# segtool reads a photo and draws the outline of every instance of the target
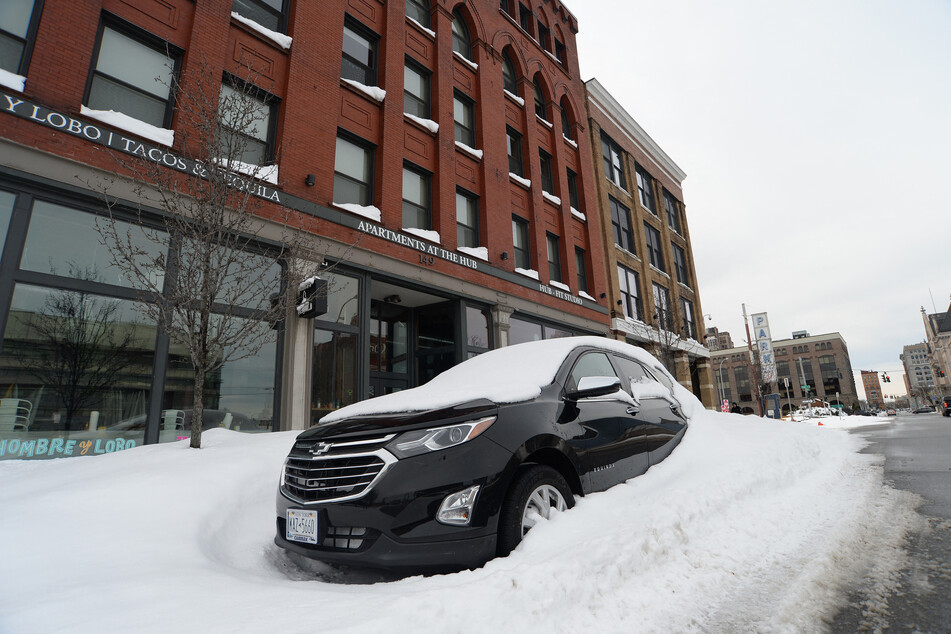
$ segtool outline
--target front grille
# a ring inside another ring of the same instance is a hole
[[[282,490],[289,498],[305,503],[313,503],[354,499],[366,494],[395,458],[382,448],[367,452],[368,447],[379,447],[393,436],[382,438],[374,438],[363,441],[341,441],[337,442],[301,441],[295,444],[286,462]]]

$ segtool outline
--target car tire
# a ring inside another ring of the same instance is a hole
[[[498,533],[498,552],[500,556],[508,555],[522,540],[534,523],[530,515],[537,512],[547,519],[551,509],[565,510],[574,507],[574,498],[564,477],[553,468],[541,465],[530,465],[521,468],[517,473],[512,485],[505,498],[500,514]]]

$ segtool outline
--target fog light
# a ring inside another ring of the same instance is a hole
[[[480,486],[477,485],[452,494],[448,496],[443,500],[436,517],[437,521],[444,524],[456,526],[468,526],[470,522],[475,502]]]

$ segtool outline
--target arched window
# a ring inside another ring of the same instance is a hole
[[[471,59],[472,55],[471,44],[471,40],[468,28],[460,11],[457,9],[453,11],[452,33],[453,49],[467,59]]]
[[[518,95],[517,75],[509,54],[507,51],[503,51],[503,57],[502,61],[503,71],[503,77],[504,89],[514,95]]]
[[[571,123],[569,115],[569,109],[567,99],[563,98],[561,101],[561,119],[563,136],[569,139],[573,139],[572,134]]]
[[[430,29],[430,8],[428,0],[406,0],[406,15],[425,27]]]
[[[540,84],[540,78],[537,73],[533,81],[534,102],[536,115],[546,120],[548,119],[546,110],[544,94]]]

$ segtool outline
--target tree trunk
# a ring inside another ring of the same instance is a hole
[[[193,414],[191,424],[191,431],[190,448],[200,448],[201,444],[203,409],[204,373],[203,369],[195,367],[194,387]]]

